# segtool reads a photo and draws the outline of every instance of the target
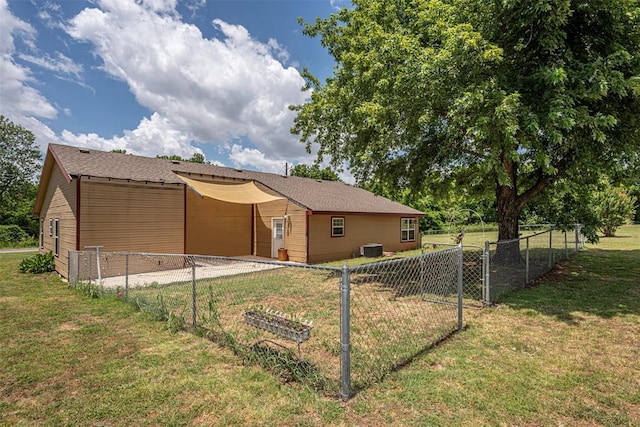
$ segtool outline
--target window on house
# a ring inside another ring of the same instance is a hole
[[[42,218],[40,218],[39,225],[40,225],[39,236],[39,242],[40,248],[44,248],[44,219]]]
[[[59,256],[59,219],[56,218],[54,222],[54,230],[55,234],[54,239],[54,254],[55,256]]]
[[[49,235],[50,237],[53,236],[53,218],[50,218],[49,221],[49,228],[48,226],[49,231]]]
[[[332,217],[331,222],[332,220],[331,236],[334,237],[341,237],[345,235],[345,218],[343,217]]]
[[[415,218],[401,218],[401,241],[404,242],[415,241],[416,237],[416,222]]]

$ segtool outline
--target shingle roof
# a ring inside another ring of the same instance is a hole
[[[422,212],[356,187],[340,182],[317,180],[313,179],[222,167],[216,165],[182,162],[88,149],[50,143],[49,148],[62,169],[70,176],[87,176],[142,181],[184,184],[175,173],[198,174],[246,181],[251,180],[258,182],[288,198],[293,202],[313,211],[321,212],[381,214],[423,215]]]

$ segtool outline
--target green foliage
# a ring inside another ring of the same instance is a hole
[[[0,225],[0,246],[7,246],[19,243],[29,237],[25,231],[17,225],[12,224],[10,225]]]
[[[330,167],[326,167],[322,169],[316,164],[309,166],[300,162],[291,169],[290,174],[292,176],[304,177],[332,181],[342,181],[339,177]]]
[[[203,154],[196,152],[192,155],[192,157],[188,159],[187,159],[180,157],[182,156],[176,155],[157,155],[156,158],[169,160],[189,162],[196,163],[210,163],[205,161],[205,158]]]
[[[49,253],[43,254],[39,253],[31,257],[25,259],[20,263],[19,268],[22,273],[43,274],[41,273],[51,272],[55,270],[55,260],[52,252],[47,252]]]
[[[36,144],[34,135],[28,130],[12,122],[0,114],[0,224],[14,224],[19,226],[27,233],[32,236],[36,236],[38,229],[38,223],[30,217],[37,188],[35,181],[40,168],[40,152]]]
[[[613,186],[608,183],[602,183],[602,188],[594,194],[595,211],[598,216],[600,223],[600,230],[604,233],[605,237],[613,237],[618,227],[630,221],[635,213],[635,204],[637,199],[629,194],[629,192],[623,186]]]
[[[327,155],[335,168],[348,163],[358,183],[385,183],[390,186],[425,192],[449,191],[451,182],[477,199],[487,199],[495,207],[501,238],[516,238],[519,214],[560,178],[580,180],[580,170],[608,170],[621,159],[633,158],[640,150],[640,115],[640,24],[640,7],[637,2],[610,0],[579,2],[575,0],[522,2],[510,1],[489,2],[478,0],[355,0],[352,7],[304,26],[304,34],[319,38],[337,63],[333,76],[322,84],[307,71],[303,72],[310,90],[310,102],[293,108],[297,113],[292,132],[299,135],[309,150],[316,143],[320,160]]]

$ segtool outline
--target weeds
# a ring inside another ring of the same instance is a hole
[[[55,270],[55,260],[52,252],[51,251],[45,254],[39,253],[25,259],[20,263],[19,268],[22,273],[42,274],[43,273],[51,272]]]

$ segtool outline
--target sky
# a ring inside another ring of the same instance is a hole
[[[323,81],[333,73],[334,61],[318,40],[304,35],[296,18],[312,23],[318,17],[326,18],[343,6],[345,0],[100,0],[0,0],[0,114],[32,131],[43,153],[50,142],[102,150],[124,149],[128,153],[153,157],[176,154],[188,159],[196,152],[204,154],[207,161],[224,166],[284,174],[285,164],[311,163],[315,158],[290,130],[295,114],[287,107],[304,103],[311,95],[301,90],[304,83],[300,73],[304,66]]]

